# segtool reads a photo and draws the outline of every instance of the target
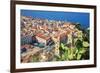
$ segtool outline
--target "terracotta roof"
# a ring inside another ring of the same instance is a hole
[[[50,39],[50,36],[48,36],[44,34],[39,33],[39,34],[36,35],[36,36],[46,40]]]
[[[57,32],[54,36],[55,38],[59,38],[63,36],[67,35],[67,32],[62,32],[61,31]]]
[[[67,27],[72,26],[70,27],[76,26],[71,23],[69,21],[68,23],[64,23],[63,27]]]
[[[44,28],[43,29],[47,30],[48,28],[48,26],[44,26],[46,25],[40,27]]]

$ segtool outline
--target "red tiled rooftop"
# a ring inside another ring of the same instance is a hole
[[[36,35],[36,36],[46,40],[50,39],[50,37],[40,33]]]

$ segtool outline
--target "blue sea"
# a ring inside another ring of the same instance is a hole
[[[53,11],[44,11],[30,10],[24,10],[22,8],[21,12],[21,15],[24,16],[30,16],[34,18],[39,18],[51,20],[55,20],[60,21],[58,20],[63,21],[64,21],[76,23],[80,23],[83,28],[88,28],[90,24],[90,20],[89,22],[90,18],[90,14],[89,13],[79,12],[67,12]]]

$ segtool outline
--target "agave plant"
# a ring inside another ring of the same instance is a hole
[[[76,46],[77,47],[71,48],[70,48],[66,46],[62,43],[61,44],[59,50],[60,48],[60,56],[57,57],[57,60],[63,61],[68,60],[80,60],[85,58],[83,57],[87,50],[87,49],[83,47],[89,47],[89,44],[87,42],[83,42],[79,40],[75,43],[77,43]]]

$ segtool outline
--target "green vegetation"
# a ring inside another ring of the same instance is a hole
[[[89,33],[89,29],[82,29],[80,24],[77,24],[76,26],[79,31],[78,36],[77,38],[72,37],[72,43],[66,45],[62,43],[61,43],[59,48],[60,52],[60,55],[59,56],[55,56],[57,57],[57,61],[64,61],[77,60],[82,60],[89,59],[89,36],[90,38]],[[68,46],[71,45],[70,47]],[[83,32],[80,32],[81,31]]]
[[[39,58],[35,56],[33,56],[32,59],[33,62],[38,62],[39,60]]]
[[[78,30],[82,30],[81,24],[79,23],[74,24],[77,26],[75,26]]]
[[[81,42],[78,40],[76,43],[77,43],[76,47],[73,48],[69,48],[62,43],[61,44],[59,49],[60,49],[60,55],[59,56],[57,56],[57,59],[58,61],[65,61],[65,60],[81,60],[81,59],[85,59],[85,57],[84,57],[87,52],[88,48],[86,48],[86,47],[88,47],[88,43],[87,42],[83,42],[81,41]],[[83,44],[84,44],[84,45]],[[85,47],[85,48],[84,48]]]

